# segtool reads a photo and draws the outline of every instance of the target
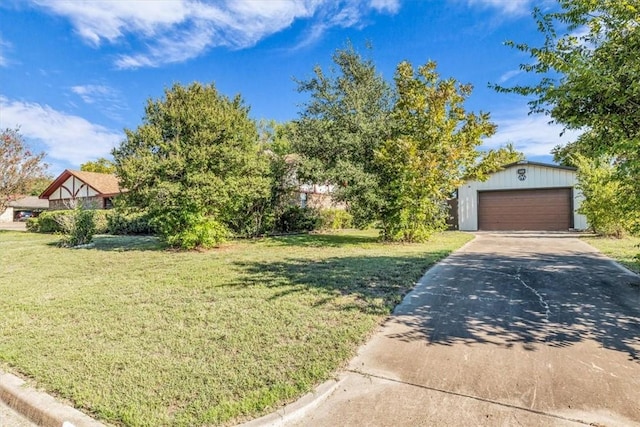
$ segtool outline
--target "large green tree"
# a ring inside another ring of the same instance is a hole
[[[384,202],[380,214],[383,238],[396,241],[419,241],[427,239],[434,231],[445,228],[447,213],[446,202],[470,169],[475,167],[479,154],[477,150],[482,137],[494,134],[495,127],[489,120],[488,114],[467,113],[464,108],[464,103],[472,90],[470,85],[459,84],[454,78],[441,79],[433,62],[429,62],[415,70],[409,62],[403,62],[398,65],[395,77],[396,100],[390,119],[391,134],[376,152],[376,161],[379,172],[379,191]]]
[[[80,165],[80,169],[81,171],[101,173],[107,174],[111,174],[115,173],[116,169],[115,164],[111,160],[101,157],[93,161],[88,161]]]
[[[128,205],[147,210],[155,226],[170,244],[187,248],[213,246],[220,242],[228,232],[243,235],[254,234],[261,230],[264,212],[269,202],[269,181],[266,158],[261,152],[255,123],[248,115],[249,110],[239,96],[231,99],[219,93],[214,86],[195,83],[188,86],[176,85],[166,90],[163,99],[149,99],[142,124],[136,130],[125,130],[126,138],[113,152],[117,174],[126,190],[125,201]]]
[[[604,157],[613,159],[616,166],[616,179],[620,180],[634,202],[629,205],[631,209],[640,210],[640,99],[640,2],[636,0],[559,0],[559,11],[545,13],[538,9],[533,12],[545,40],[541,46],[511,43],[516,48],[531,55],[532,63],[520,65],[522,69],[541,77],[535,84],[512,87],[498,87],[498,90],[519,93],[531,97],[531,111],[549,114],[554,121],[570,129],[578,129],[585,132],[577,140],[565,147],[557,147],[554,151],[557,160],[571,164],[572,154],[582,154],[594,160]]]
[[[0,132],[0,213],[5,211],[8,205],[16,196],[23,195],[30,192],[34,184],[37,180],[46,178],[45,172],[48,165],[43,163],[44,153],[33,153],[28,147],[18,129],[5,129]]]
[[[377,71],[373,62],[360,56],[351,46],[336,51],[333,57],[335,67],[327,73],[317,66],[312,79],[299,82],[299,90],[310,93],[310,100],[292,127],[292,148],[302,156],[302,178],[335,185],[334,197],[346,203],[358,226],[378,220],[382,226],[382,237],[389,240],[415,241],[426,239],[434,231],[445,227],[446,202],[462,179],[475,168],[479,177],[484,169],[477,164],[485,157],[495,160],[495,156],[482,156],[477,150],[483,136],[492,135],[494,128],[486,114],[466,113],[463,105],[471,90],[471,86],[460,84],[453,79],[442,80],[435,71],[436,65],[430,62],[416,70],[406,61],[398,65],[394,85],[389,84]]]
[[[335,184],[334,198],[347,202],[357,224],[364,225],[377,218],[382,202],[377,191],[379,179],[375,157],[375,152],[390,134],[389,121],[393,100],[391,88],[377,71],[372,60],[365,59],[350,46],[336,51],[333,56],[335,67],[327,73],[319,66],[314,69],[314,77],[305,81],[299,81],[299,91],[310,93],[310,98],[300,116],[292,125],[291,139],[293,150],[302,156],[301,177],[312,182]]]

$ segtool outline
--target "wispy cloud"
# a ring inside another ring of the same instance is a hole
[[[497,133],[492,137],[485,140],[483,145],[487,148],[495,148],[506,145],[508,143],[513,143],[516,149],[523,152],[527,156],[536,156],[549,155],[551,151],[555,146],[565,144],[575,140],[581,132],[573,130],[566,130],[562,136],[559,135],[563,132],[563,126],[556,124],[549,124],[549,117],[542,115],[528,115],[526,110],[522,110],[508,115],[493,117],[493,121],[498,125]]]
[[[55,110],[48,105],[12,100],[0,95],[0,128],[13,128],[19,125],[21,134],[27,138],[36,140],[45,146],[47,155],[50,160],[79,165],[84,162],[100,157],[107,157],[112,149],[124,138],[123,134],[90,122],[83,118]]]
[[[6,67],[9,65],[9,61],[7,57],[7,50],[11,49],[11,44],[0,37],[0,67]]]
[[[510,80],[516,76],[522,74],[524,70],[516,69],[515,70],[511,70],[504,73],[499,77],[498,82],[500,84],[504,83]]]
[[[501,14],[516,16],[527,15],[531,13],[534,1],[530,0],[466,0],[466,2],[469,6],[487,8],[498,10]]]
[[[78,96],[87,104],[96,106],[103,114],[112,119],[118,121],[122,120],[122,112],[128,109],[125,100],[119,91],[106,85],[100,84],[89,84],[87,85],[79,85],[71,87],[71,91]]]
[[[182,62],[200,55],[208,49],[221,46],[237,49],[253,46],[263,38],[288,28],[296,19],[308,19],[313,29],[309,33],[313,38],[324,32],[316,30],[334,27],[361,27],[367,16],[373,13],[395,14],[400,8],[400,0],[348,0],[337,3],[332,0],[302,0],[298,1],[282,0],[230,0],[226,1],[174,0],[147,0],[139,2],[96,0],[90,2],[31,0],[37,5],[55,14],[63,16],[70,20],[77,34],[88,43],[97,47],[104,43],[128,45],[124,42],[127,37],[138,37],[148,50],[124,53],[115,60],[116,66],[122,68],[154,67],[169,63]]]

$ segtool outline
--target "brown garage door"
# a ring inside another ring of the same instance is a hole
[[[566,230],[572,227],[572,192],[570,188],[560,188],[558,189],[550,189],[495,191],[479,192],[479,198],[478,217],[480,230],[522,230],[555,231]]]

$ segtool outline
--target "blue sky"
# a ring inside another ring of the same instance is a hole
[[[405,59],[417,66],[435,60],[441,76],[473,84],[475,89],[466,106],[470,111],[489,111],[498,128],[497,134],[483,143],[488,148],[511,142],[531,160],[550,161],[549,149],[576,136],[572,132],[560,137],[561,127],[548,125],[548,117],[528,114],[526,99],[516,95],[500,94],[489,88],[488,83],[523,84],[532,78],[517,69],[529,57],[503,45],[506,40],[535,43],[541,41],[530,13],[534,5],[544,8],[556,7],[554,1],[526,0],[314,0],[283,1],[273,0],[103,0],[2,0],[0,9],[0,128],[20,126],[21,132],[34,149],[45,151],[52,175],[66,168],[77,169],[82,162],[106,156],[124,137],[123,129],[140,125],[147,99],[161,97],[165,88],[175,83],[213,82],[224,95],[241,94],[255,119],[295,120],[307,95],[297,92],[294,80],[311,77],[314,66],[330,67],[332,53],[350,40],[356,49],[373,60],[385,78],[392,80],[395,66]],[[374,48],[366,52],[367,42]]]

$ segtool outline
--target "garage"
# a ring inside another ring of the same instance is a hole
[[[520,230],[543,231],[565,231],[572,228],[572,188],[554,188],[551,189],[512,190],[478,192],[478,218],[480,230]]]
[[[572,229],[582,230],[588,227],[586,219],[578,210],[584,197],[578,187],[577,172],[576,168],[558,165],[526,161],[526,160],[504,166],[483,180],[471,180],[464,183],[458,189],[457,211],[458,215],[458,229],[464,231],[486,230],[491,231],[566,231]]]

